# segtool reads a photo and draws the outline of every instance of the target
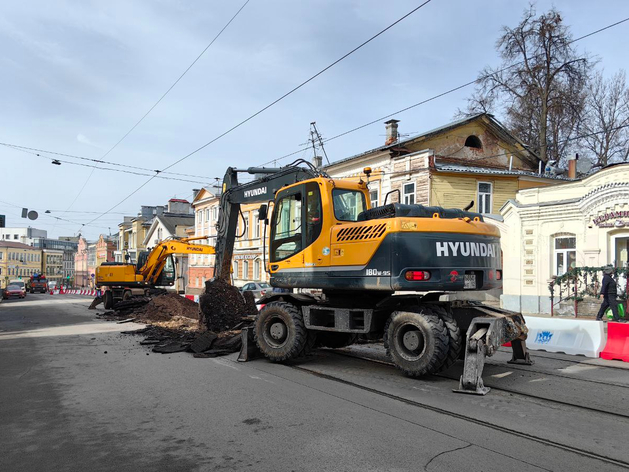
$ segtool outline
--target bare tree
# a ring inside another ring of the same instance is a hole
[[[479,75],[477,88],[473,97],[468,100],[468,113],[474,113],[493,108],[498,104],[502,105],[500,112],[506,116],[507,124],[515,134],[528,144],[544,161],[551,159],[559,160],[567,151],[566,139],[575,133],[579,124],[584,102],[583,91],[591,61],[588,57],[579,57],[572,46],[571,36],[559,13],[553,9],[538,17],[532,4],[524,13],[522,20],[515,28],[503,27],[503,33],[495,45],[504,62],[497,68],[485,68]]]
[[[620,71],[608,80],[605,80],[601,72],[597,72],[588,84],[584,120],[580,134],[585,136],[579,144],[594,156],[594,166],[603,167],[613,162],[625,161],[629,160],[629,89],[626,82],[626,75],[624,71]]]

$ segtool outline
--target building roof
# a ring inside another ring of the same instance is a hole
[[[539,160],[538,156],[528,148],[526,144],[509,132],[493,115],[485,113],[480,113],[475,115],[451,122],[444,125],[407,138],[407,139],[397,141],[391,144],[378,147],[347,158],[336,161],[324,167],[325,170],[336,165],[360,158],[370,154],[385,151],[391,149],[402,147],[420,138],[428,138],[443,133],[452,129],[480,119],[485,118],[484,122],[498,135],[504,140],[513,144],[518,144],[523,147],[523,152],[529,154],[534,158]]]
[[[173,198],[169,199],[169,202],[189,203],[191,203],[188,200],[184,199],[178,199]]]
[[[557,176],[546,174],[541,175],[535,172],[515,169],[512,170],[486,167],[477,167],[458,164],[439,162],[436,159],[435,166],[435,170],[442,172],[471,173],[489,175],[520,176],[525,176],[539,178],[558,180],[570,182],[574,180],[563,176]]]
[[[18,249],[41,250],[38,248],[36,248],[32,246],[17,242],[12,242],[4,240],[0,240],[0,247]]]
[[[176,231],[176,227],[181,226],[187,227],[194,223],[194,215],[180,216],[168,216],[160,215],[155,218],[162,223],[169,233],[175,235]]]

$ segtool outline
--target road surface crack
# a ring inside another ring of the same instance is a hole
[[[468,448],[472,446],[474,444],[467,444],[467,445],[457,448],[449,450],[444,451],[432,457],[424,466],[424,470],[428,472],[428,466],[436,459],[441,456],[445,454],[450,453]]]

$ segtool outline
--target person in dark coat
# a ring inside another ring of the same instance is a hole
[[[601,321],[607,308],[611,308],[613,316],[613,321],[617,322],[621,321],[618,314],[617,297],[617,285],[612,276],[614,270],[612,265],[607,265],[603,271],[604,275],[601,288],[600,296],[603,297],[603,302],[600,307],[596,320]]]

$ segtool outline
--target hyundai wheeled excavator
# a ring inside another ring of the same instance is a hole
[[[305,355],[316,345],[338,348],[353,343],[360,334],[376,339],[382,337],[388,354],[399,369],[412,377],[444,371],[460,357],[465,357],[464,371],[457,392],[483,394],[488,392],[481,379],[485,356],[491,356],[503,343],[512,342],[513,362],[531,364],[525,344],[527,330],[522,315],[469,301],[443,301],[448,292],[477,291],[498,288],[503,284],[499,230],[485,221],[481,214],[461,210],[386,202],[395,191],[388,193],[383,206],[371,208],[368,186],[370,168],[365,169],[365,180],[334,179],[305,160],[280,168],[228,168],[223,181],[217,230],[215,277],[230,282],[233,250],[242,204],[260,203],[259,219],[265,221],[263,242],[270,225],[269,246],[264,252],[271,286],[289,289],[310,289],[315,293],[268,293],[258,302],[263,305],[253,326],[253,339],[264,356],[273,361],[284,361]],[[239,184],[238,173],[257,175],[255,181]],[[244,331],[242,343],[247,344],[248,329]]]

